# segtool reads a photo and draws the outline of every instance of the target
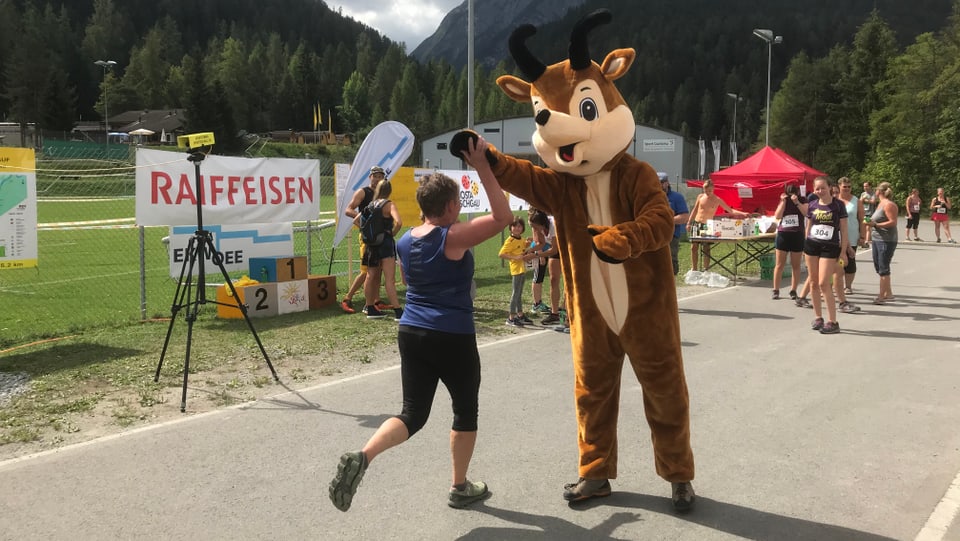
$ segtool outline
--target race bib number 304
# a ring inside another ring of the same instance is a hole
[[[817,240],[832,240],[834,233],[834,228],[832,225],[820,224],[816,224],[811,227],[810,232],[810,237]]]

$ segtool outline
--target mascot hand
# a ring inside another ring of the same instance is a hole
[[[467,151],[469,147],[469,141],[478,139],[478,135],[475,131],[466,129],[458,132],[453,136],[449,144],[450,153],[455,157],[459,159],[464,159],[463,153]],[[492,167],[496,165],[498,160],[492,150],[492,146],[486,150],[486,156],[487,160]]]
[[[628,239],[623,236],[616,228],[608,226],[591,225],[587,228],[593,239],[593,247],[594,251],[601,260],[608,263],[617,264],[623,263],[629,256],[630,250]]]

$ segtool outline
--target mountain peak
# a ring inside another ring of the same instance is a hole
[[[485,0],[475,4],[475,36],[483,36],[483,40],[477,40],[474,50],[476,63],[491,68],[508,57],[508,37],[515,27],[527,23],[539,26],[562,18],[570,9],[584,4],[586,0],[554,0],[548,3],[531,0]],[[459,70],[467,64],[467,21],[468,11],[467,0],[465,0],[446,15],[435,32],[421,43],[411,54],[420,64],[434,60],[444,60]]]

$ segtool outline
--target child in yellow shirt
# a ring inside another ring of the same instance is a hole
[[[522,327],[533,322],[523,313],[522,295],[525,279],[525,261],[534,258],[533,254],[527,253],[531,240],[522,238],[525,228],[525,223],[522,218],[516,217],[509,227],[510,235],[505,241],[499,252],[499,257],[509,262],[510,273],[512,277],[512,293],[509,310],[509,314],[506,324],[510,326]]]

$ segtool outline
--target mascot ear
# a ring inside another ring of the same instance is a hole
[[[522,103],[529,103],[531,100],[531,85],[525,81],[514,76],[508,75],[504,75],[497,78],[496,83],[505,93],[509,97],[513,100]]]
[[[604,60],[600,70],[608,81],[614,81],[625,75],[635,58],[636,54],[634,49],[630,48],[617,49],[609,53]]]

